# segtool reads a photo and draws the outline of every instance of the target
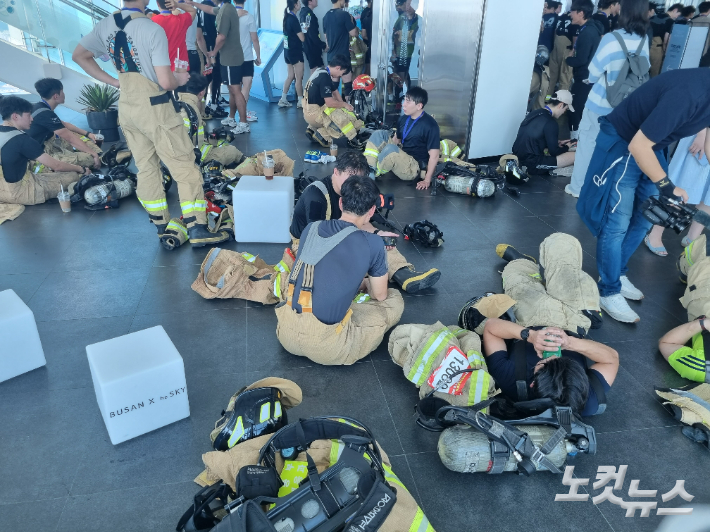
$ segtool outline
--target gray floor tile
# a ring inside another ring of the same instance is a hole
[[[17,274],[10,274],[0,275],[0,292],[11,289],[27,304],[50,272],[37,272],[39,273]]]
[[[41,503],[33,502],[24,502],[0,505],[0,529],[6,531],[14,531],[18,530],[35,531],[55,530],[67,500],[66,496],[43,501]],[[41,507],[41,511],[37,510]]]

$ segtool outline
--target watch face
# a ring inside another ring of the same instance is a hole
[[[521,331],[521,339],[526,340],[528,339],[529,335],[529,329],[523,329],[525,330]]]

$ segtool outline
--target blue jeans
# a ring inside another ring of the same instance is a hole
[[[658,189],[649,178],[644,175],[631,154],[627,152],[623,160],[612,168],[607,176],[614,183],[610,192],[606,209],[607,216],[597,240],[597,266],[600,277],[598,285],[601,298],[620,293],[621,289],[620,276],[626,275],[630,258],[644,239],[652,224],[643,217],[641,207],[647,198],[658,193]],[[667,163],[663,152],[655,152],[663,169],[667,169]]]

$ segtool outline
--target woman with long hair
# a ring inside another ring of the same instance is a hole
[[[579,135],[573,174],[570,184],[565,187],[565,192],[575,197],[579,196],[596,144],[596,138],[600,129],[599,118],[607,115],[613,110],[608,101],[606,87],[614,84],[625,61],[625,55],[618,40],[614,34],[620,34],[629,53],[635,53],[643,39],[644,43],[640,55],[649,61],[649,44],[647,35],[649,7],[648,0],[621,0],[621,9],[619,17],[619,29],[604,35],[590,64],[588,81],[594,84],[585,105],[579,128]]]
[[[284,84],[282,95],[278,103],[278,107],[291,107],[292,104],[287,101],[287,94],[294,79],[296,83],[296,90],[298,97],[297,107],[302,109],[303,91],[303,81],[304,67],[303,44],[305,40],[305,36],[302,31],[298,15],[301,7],[299,0],[287,0],[287,7],[284,11],[283,29],[284,39],[284,56],[288,69],[288,74]]]

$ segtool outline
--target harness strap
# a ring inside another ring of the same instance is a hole
[[[145,17],[143,13],[137,14],[132,14],[129,18],[124,18],[122,12],[119,11],[113,14],[114,21],[119,29],[115,36],[115,41],[113,55],[112,59],[117,72],[122,73],[132,72],[139,73],[140,71],[132,56],[125,31],[125,27],[129,23],[137,18]]]
[[[0,152],[4,146],[12,139],[17,136],[24,134],[24,132],[16,129],[14,131],[0,132]],[[1,161],[1,155],[0,157],[0,163]]]
[[[326,212],[326,216],[325,220],[330,220],[332,215],[332,209],[330,197],[329,193],[325,184],[322,181],[318,180],[309,184],[304,190],[302,194],[305,193],[305,190],[312,186],[318,189],[324,196],[326,200],[327,204]]]
[[[518,401],[528,401],[527,369],[527,359],[525,347],[525,343],[521,341],[522,342],[514,342],[512,348],[515,359],[515,370],[516,388],[518,396]]]

